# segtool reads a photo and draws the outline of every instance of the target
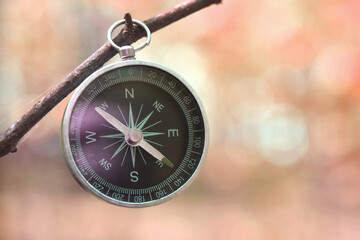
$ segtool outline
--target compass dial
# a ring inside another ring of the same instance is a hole
[[[208,143],[208,135],[207,124],[202,106],[194,92],[181,77],[163,66],[147,61],[128,60],[105,67],[92,75],[82,83],[71,99],[64,114],[62,137],[67,162],[74,176],[83,187],[102,199],[115,204],[130,207],[138,207],[154,205],[165,201],[176,195],[188,185],[197,173],[205,157]]]

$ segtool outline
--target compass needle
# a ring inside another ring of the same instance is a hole
[[[174,165],[171,161],[166,158],[163,154],[150,144],[144,140],[142,140],[139,142],[139,146],[142,148],[158,160],[159,160],[169,167],[172,168]]]
[[[98,107],[95,107],[95,109],[104,119],[118,130],[124,134],[127,135],[130,131],[130,129],[128,128],[122,123],[114,117],[102,109]]]
[[[172,162],[165,157],[160,160],[166,165],[172,168],[174,166]]]

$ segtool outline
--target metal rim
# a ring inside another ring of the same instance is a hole
[[[132,19],[133,22],[138,25],[142,27],[146,32],[146,34],[147,38],[145,42],[137,47],[134,48],[135,52],[142,50],[144,48],[150,44],[151,38],[151,33],[148,27],[142,22],[138,20]],[[112,39],[112,33],[116,27],[117,27],[125,23],[125,19],[123,19],[121,20],[116,22],[109,27],[107,34],[107,38],[112,47],[113,47],[119,51],[121,50],[121,47],[114,43],[114,42]]]
[[[62,134],[61,134],[66,163],[70,169],[72,174],[78,183],[86,190],[90,192],[99,198],[115,205],[126,207],[137,208],[153,206],[170,200],[185,190],[194,180],[197,176],[205,161],[209,145],[209,128],[207,116],[203,105],[199,97],[193,88],[189,85],[187,81],[175,72],[168,68],[160,64],[154,62],[139,60],[127,60],[129,61],[120,62],[109,65],[95,72],[91,75],[76,89],[67,106],[64,113],[62,125]],[[184,185],[175,191],[163,198],[143,203],[133,203],[118,201],[105,195],[93,188],[79,171],[78,167],[76,165],[70,150],[70,142],[68,133],[70,128],[69,124],[73,108],[84,89],[93,81],[103,74],[116,68],[120,68],[129,65],[144,65],[158,68],[167,72],[175,77],[187,87],[198,103],[204,123],[205,138],[203,152],[199,163],[197,169]]]

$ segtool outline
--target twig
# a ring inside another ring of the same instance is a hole
[[[112,48],[108,42],[107,42],[94,53],[58,84],[43,97],[17,121],[2,134],[0,136],[0,157],[4,156],[11,152],[16,152],[18,143],[25,134],[49,112],[62,100],[78,86],[79,84],[116,54],[116,50]],[[149,28],[152,33],[176,21],[213,4],[220,4],[222,0],[190,0],[176,6],[169,10],[157,15],[154,17],[143,22],[149,27]],[[145,32],[138,27],[132,27],[130,14],[124,16],[126,20],[125,30],[115,37],[114,42],[121,46],[128,45],[136,41],[145,35]]]
[[[129,14],[131,13],[126,13],[124,17],[125,21],[125,25],[122,33],[125,34],[130,34],[128,35],[132,34],[132,33],[134,29],[131,15]]]

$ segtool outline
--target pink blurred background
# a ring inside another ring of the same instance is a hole
[[[60,137],[61,118],[68,98],[63,101],[35,127],[20,145],[18,152],[0,159],[0,239],[208,239],[295,240],[299,239],[360,240],[360,0],[225,0],[222,5],[212,6],[155,33],[151,45],[137,54],[137,58],[155,61],[166,65],[185,77],[200,95],[207,111],[211,130],[211,141],[207,159],[197,179],[182,195],[162,205],[143,209],[129,209],[114,206],[96,199],[82,189],[72,177],[63,159]],[[135,19],[145,20],[182,2],[178,0],[104,0],[64,0],[60,1],[40,0],[1,0],[0,8],[0,131],[4,131],[42,96],[46,91],[63,78],[106,41],[106,32],[109,26],[129,11]]]

